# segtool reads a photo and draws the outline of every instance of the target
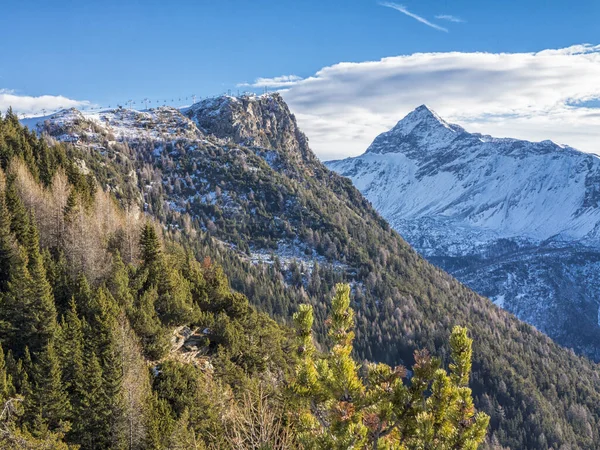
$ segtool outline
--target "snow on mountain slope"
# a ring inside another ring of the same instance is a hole
[[[563,343],[600,360],[600,330],[597,313],[600,296],[600,282],[594,274],[600,268],[600,158],[549,141],[531,142],[469,133],[459,126],[447,123],[424,104],[401,120],[393,129],[378,136],[364,154],[358,157],[325,163],[329,168],[351,179],[356,186],[402,236],[421,253],[471,287]]]
[[[521,237],[540,241],[552,238],[568,240],[598,240],[600,216],[599,202],[600,158],[546,141],[537,143],[508,139],[499,139],[468,133],[458,126],[447,124],[426,107],[422,106],[410,114],[390,131],[378,136],[363,156],[327,163],[329,167],[350,178],[382,214],[395,226],[402,221],[429,218],[435,218],[445,222],[450,221],[476,234],[483,233],[491,237]]]
[[[74,108],[63,110],[49,116],[25,119],[21,121],[25,126],[37,131],[44,131],[60,141],[77,142],[81,140],[86,142],[101,141],[105,140],[121,142],[141,141],[154,142],[167,140],[171,138],[201,139],[205,136],[199,131],[192,121],[183,116],[177,109],[169,107],[161,107],[152,110],[142,111],[120,108],[96,112],[80,111]]]

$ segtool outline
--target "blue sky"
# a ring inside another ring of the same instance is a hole
[[[287,75],[306,78],[340,62],[378,61],[382,58],[419,53],[458,52],[469,54],[480,52],[517,54],[564,48],[584,43],[599,44],[600,1],[594,0],[578,1],[575,9],[565,1],[547,1],[399,0],[393,5],[367,0],[275,0],[115,1],[26,1],[0,0],[0,26],[5,44],[0,51],[0,91],[16,97],[59,96],[100,105],[123,103],[129,99],[175,99],[194,93],[200,96],[213,95],[230,89],[235,93],[241,83]],[[457,22],[440,16],[451,16],[461,20]]]
[[[2,0],[0,21],[4,42],[10,42],[0,53],[0,86],[28,95],[52,94],[85,99],[100,103],[124,101],[131,97],[168,97],[190,93],[202,95],[214,94],[259,77],[292,73],[306,77],[322,67],[342,61],[362,61],[417,52],[446,51],[477,51],[508,52],[533,51],[599,41],[600,1],[577,1],[578,8],[569,7],[566,1],[397,1],[412,12],[448,28],[448,33],[438,31],[396,11],[369,0],[285,0],[137,1],[24,1]],[[444,14],[460,17],[466,23],[451,23],[434,17]]]

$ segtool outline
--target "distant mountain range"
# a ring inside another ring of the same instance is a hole
[[[409,243],[432,262],[452,274],[473,289],[547,334],[560,343],[596,360],[600,360],[600,158],[549,141],[533,142],[469,133],[459,126],[447,123],[424,104],[414,110],[389,131],[378,136],[362,156],[325,163],[329,168],[350,179],[372,204]]]

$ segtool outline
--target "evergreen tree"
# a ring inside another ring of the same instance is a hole
[[[110,438],[107,432],[106,423],[109,410],[104,395],[104,385],[102,377],[102,369],[99,358],[92,352],[86,352],[84,367],[84,389],[80,401],[80,413],[79,420],[76,422],[72,433],[74,442],[80,444],[84,449],[105,448],[111,448],[109,444]]]
[[[13,260],[10,278],[7,289],[0,298],[0,337],[4,346],[9,349],[18,357],[22,356],[26,345],[36,332],[35,323],[30,322],[29,310],[32,297],[32,291],[33,283],[27,268],[27,253],[21,248],[17,248]]]
[[[124,409],[122,393],[122,386],[123,372],[121,351],[117,341],[116,331],[119,307],[107,288],[101,287],[93,294],[89,312],[93,315],[86,332],[86,341],[87,345],[86,352],[95,354],[101,366],[101,387],[99,396],[95,399],[96,414],[102,418],[96,429],[96,442],[102,442],[104,446],[111,448],[119,448],[124,439]],[[95,362],[91,361],[89,369],[93,371]]]
[[[12,382],[12,378],[7,367],[2,347],[0,345],[0,405],[3,405],[5,401],[6,401],[15,394],[15,390]]]
[[[39,355],[35,365],[34,374],[34,386],[33,393],[36,410],[40,415],[43,422],[50,430],[59,430],[64,429],[68,420],[71,415],[71,407],[65,387],[62,381],[62,376],[60,363],[52,341],[50,341]]]
[[[19,196],[13,174],[7,177],[5,195],[5,199],[7,208],[10,214],[10,229],[20,244],[24,246],[27,246],[29,223],[30,225],[29,216],[23,202]]]
[[[68,262],[63,251],[58,251],[55,259],[50,252],[46,248],[43,254],[44,263],[46,270],[46,276],[51,286],[55,302],[56,309],[59,314],[63,314],[70,309],[70,303],[74,296],[73,284],[69,275]]]
[[[80,417],[81,409],[81,400],[84,390],[84,341],[83,326],[81,321],[78,316],[75,302],[72,298],[70,308],[63,318],[61,322],[57,348],[62,367],[63,382],[69,394],[70,402],[73,409],[73,421]]]
[[[73,290],[74,292],[73,297],[75,300],[77,310],[82,318],[88,323],[94,320],[96,312],[93,292],[87,279],[83,273],[80,273],[75,281]]]
[[[142,260],[145,267],[150,267],[161,259],[162,254],[160,240],[159,242],[158,236],[154,227],[149,221],[143,226],[140,239],[141,255]]]
[[[11,269],[13,261],[14,245],[14,239],[11,233],[11,226],[10,215],[7,207],[6,206],[4,192],[4,178],[3,174],[0,174],[0,292],[6,292],[11,273]]]
[[[42,258],[39,249],[39,240],[36,227],[32,225],[27,228],[26,247],[17,249],[17,253],[12,260],[11,276],[5,294],[1,297],[2,305],[0,312],[0,335],[3,339],[8,341],[8,345],[18,356],[22,353],[25,343],[29,346],[33,353],[40,352],[53,336],[56,330],[56,311],[50,286],[46,278],[46,274]]]
[[[39,250],[39,238],[38,231],[32,219],[28,232],[27,246],[28,260],[28,268],[31,279],[31,300],[28,306],[28,321],[34,326],[34,333],[30,338],[28,344],[33,352],[35,352],[42,348],[49,340],[53,338],[56,330],[56,310],[50,285],[46,277],[46,273],[42,257]]]
[[[450,374],[439,367],[440,363],[425,351],[415,352],[415,363],[411,380],[404,383],[407,372],[403,367],[392,368],[384,364],[368,364],[365,378],[359,376],[359,368],[351,356],[353,338],[354,315],[350,305],[350,286],[338,284],[332,302],[332,312],[328,320],[329,334],[333,346],[327,357],[316,359],[311,330],[313,321],[312,308],[304,304],[294,316],[298,337],[298,351],[299,361],[291,388],[294,393],[305,400],[301,404],[299,418],[301,426],[300,438],[305,448],[326,449],[372,448],[423,449],[464,449],[475,450],[484,439],[489,417],[482,413],[475,413],[470,389],[467,386],[471,366],[472,342],[464,328],[455,327],[450,338],[453,362],[450,366]]]
[[[158,393],[155,392],[148,400],[147,431],[145,447],[150,450],[162,450],[168,445],[168,441],[173,431],[175,423],[172,417],[172,411],[166,399],[159,398]]]
[[[158,314],[162,322],[168,325],[181,325],[187,323],[192,323],[197,320],[199,311],[192,302],[192,297],[189,282],[182,275],[179,271],[167,265],[164,259],[157,263],[156,271],[158,295],[155,305]]]
[[[155,304],[158,298],[158,294],[155,287],[142,293],[136,303],[136,307],[131,315],[131,325],[142,340],[144,351],[150,360],[157,360],[164,356],[170,345],[167,331],[163,328],[155,309]]]
[[[193,301],[196,305],[200,306],[207,303],[208,297],[206,283],[200,263],[195,258],[190,250],[186,250],[186,256],[185,263],[182,270],[182,274],[189,283]]]
[[[103,399],[105,403],[102,407],[106,410],[106,416],[103,425],[104,427],[105,441],[110,448],[122,448],[126,439],[125,434],[125,408],[123,394],[123,378],[124,368],[122,359],[122,350],[117,343],[115,331],[116,323],[112,322],[108,342],[102,353],[102,361]]]
[[[168,262],[162,251],[160,243],[154,227],[149,221],[143,227],[140,240],[140,251],[143,263],[138,272],[138,284],[144,292],[156,285],[158,296],[155,301],[154,306],[162,323],[168,325],[180,325],[186,323],[191,323],[197,320],[199,311],[192,301],[192,294],[190,288],[190,284],[176,267]]]

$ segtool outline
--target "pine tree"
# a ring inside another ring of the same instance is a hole
[[[0,345],[0,405],[1,405],[15,394],[15,389],[12,383],[12,377],[8,371],[2,347]]]
[[[359,367],[351,357],[354,319],[350,303],[350,289],[348,285],[337,285],[332,302],[331,315],[327,322],[333,346],[326,358],[316,358],[312,337],[313,314],[310,306],[302,305],[294,316],[298,338],[298,362],[295,379],[291,385],[292,392],[301,399],[299,406],[300,439],[306,449],[386,448],[411,449],[450,449],[475,450],[485,437],[489,417],[482,413],[475,413],[470,389],[467,387],[471,365],[472,343],[465,328],[455,327],[451,336],[452,361],[449,374],[440,367],[440,362],[424,351],[416,351],[411,382],[404,382],[407,372],[403,366],[392,368],[384,364],[368,364],[365,377],[359,376]]]
[[[70,308],[65,315],[61,322],[57,348],[57,352],[61,361],[63,378],[63,382],[68,392],[73,409],[73,416],[75,420],[80,414],[80,399],[84,389],[84,343],[83,326],[81,321],[78,316],[75,302],[73,298],[70,304]]]
[[[314,362],[312,358],[314,351],[311,330],[313,321],[312,314],[312,307],[304,305],[294,317],[298,331],[301,361],[297,373],[297,378],[292,388],[296,393],[306,397],[322,400],[322,405],[303,415],[301,419],[308,431],[302,434],[301,438],[308,448],[323,448],[336,449],[363,448],[367,442],[367,428],[363,421],[363,412],[357,407],[364,394],[365,388],[358,374],[358,367],[351,356],[354,333],[352,329],[354,324],[353,311],[350,307],[349,285],[336,285],[336,291],[332,301],[332,313],[328,321],[330,338],[333,344],[329,358]],[[320,427],[325,429],[320,432],[313,432]]]
[[[47,280],[46,273],[42,257],[39,250],[39,238],[38,231],[32,219],[28,232],[27,244],[28,262],[28,268],[31,279],[31,300],[28,306],[28,321],[34,326],[34,333],[30,338],[28,344],[34,353],[41,349],[49,340],[53,338],[56,330],[56,310],[50,285]]]
[[[90,321],[85,330],[86,340],[85,353],[94,354],[100,365],[101,386],[98,395],[89,403],[93,403],[99,422],[95,424],[95,445],[100,445],[107,448],[119,448],[124,440],[124,409],[122,391],[123,370],[122,365],[122,358],[116,335],[119,308],[109,291],[102,286],[92,296],[89,306],[88,313],[91,317]],[[95,376],[95,362],[93,358],[88,364],[87,368]]]
[[[190,284],[190,288],[194,304],[199,305],[206,304],[208,300],[207,295],[206,281],[200,264],[193,255],[191,251],[187,250],[186,253],[186,259],[181,273]]]
[[[8,282],[10,278],[13,259],[14,247],[14,239],[11,233],[11,226],[10,215],[7,207],[6,206],[4,192],[5,182],[4,175],[0,172],[0,292],[4,292],[7,290]]]
[[[170,437],[168,445],[168,450],[197,450],[204,449],[203,442],[198,440],[194,431],[190,424],[190,417],[189,410],[186,408],[175,424],[173,432]]]
[[[77,278],[74,285],[74,293],[73,297],[78,311],[81,317],[87,322],[93,321],[96,313],[94,299],[94,295],[87,279],[83,273],[80,273]]]
[[[149,450],[163,450],[168,444],[168,440],[172,433],[175,423],[172,417],[172,411],[167,401],[159,398],[158,393],[154,392],[148,400],[147,408],[149,413],[147,416],[147,433],[146,437],[145,448]]]
[[[71,407],[65,387],[62,381],[62,376],[60,362],[54,347],[54,343],[50,341],[39,355],[33,370],[34,374],[34,387],[33,394],[36,408],[39,413],[44,424],[51,430],[58,430],[63,429],[71,414]]]
[[[74,220],[74,218],[78,210],[81,206],[79,201],[77,189],[72,189],[69,193],[65,207],[63,212],[65,221],[70,221]]]
[[[149,358],[153,360],[157,360],[163,357],[168,350],[169,346],[169,338],[166,331],[163,328],[155,309],[155,304],[158,299],[158,294],[155,287],[144,292],[140,295],[133,312],[131,315],[131,324],[134,329],[141,339],[145,354]]]
[[[164,259],[157,263],[156,271],[158,294],[158,298],[155,305],[158,314],[162,322],[168,325],[180,325],[193,322],[197,319],[199,311],[192,302],[192,297],[189,283],[178,270],[168,266]]]
[[[160,242],[154,226],[149,221],[143,226],[140,239],[141,255],[142,260],[145,267],[150,267],[161,259],[162,254]]]
[[[123,377],[125,369],[123,363],[122,350],[119,345],[115,332],[116,322],[112,322],[108,341],[106,347],[102,350],[102,365],[103,397],[105,404],[101,407],[105,409],[105,419],[103,423],[106,444],[111,448],[123,448],[126,439],[125,432],[125,407],[123,393]]]
[[[86,449],[102,448],[105,416],[106,411],[103,407],[103,391],[102,370],[99,360],[93,352],[87,352],[84,367],[84,379],[85,381],[83,394],[81,397],[81,403],[79,420],[75,422],[72,433],[74,441]]]
[[[63,251],[59,251],[54,259],[51,253],[46,249],[43,253],[44,263],[46,270],[46,276],[51,286],[58,314],[63,314],[70,309],[70,303],[73,298],[73,284],[69,275],[68,263]]]
[[[14,175],[7,176],[5,195],[5,199],[7,208],[10,214],[10,229],[20,244],[26,247],[28,236],[28,231],[30,222],[28,213],[17,191]]]
[[[42,350],[49,340],[53,338],[56,328],[56,311],[50,286],[46,278],[46,274],[42,258],[39,249],[39,242],[36,227],[32,225],[28,227],[25,242],[26,247],[16,249],[16,253],[12,259],[10,280],[7,284],[7,290],[1,299],[0,320],[0,335],[17,355],[21,355],[26,342],[34,354]]]
[[[4,346],[9,349],[18,357],[22,356],[26,345],[36,332],[35,325],[29,321],[29,310],[32,297],[32,291],[33,283],[27,268],[27,255],[24,249],[17,247],[13,260],[10,278],[7,289],[0,298],[0,337]]]

